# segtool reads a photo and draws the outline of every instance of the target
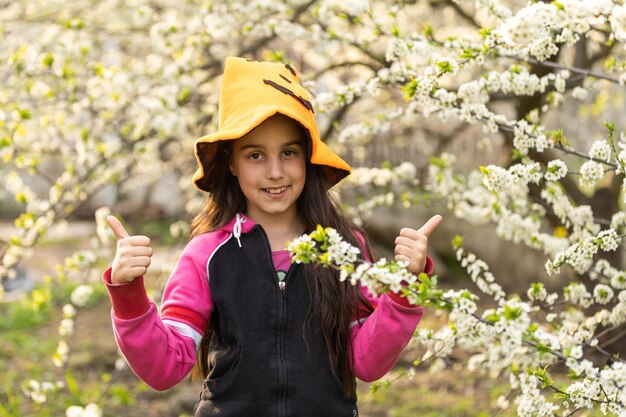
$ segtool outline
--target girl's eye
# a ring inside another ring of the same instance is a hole
[[[296,154],[297,153],[293,150],[288,149],[283,152],[284,156],[291,157],[291,156],[295,156]]]
[[[257,160],[261,158],[261,154],[257,152],[255,152],[253,153],[248,156],[250,159]]]

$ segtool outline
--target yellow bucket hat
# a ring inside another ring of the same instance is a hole
[[[218,131],[198,138],[195,143],[195,154],[199,167],[193,178],[194,185],[200,190],[211,192],[216,188],[215,180],[206,174],[216,158],[218,141],[239,139],[274,114],[279,113],[289,117],[300,123],[310,134],[312,145],[311,163],[327,167],[324,171],[333,186],[350,173],[350,166],[331,150],[321,140],[314,113],[307,91],[300,85],[296,71],[292,66],[285,64],[255,61],[237,57],[226,57],[219,103]]]

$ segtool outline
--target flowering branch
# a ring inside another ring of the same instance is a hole
[[[486,353],[479,353],[472,358],[499,372],[518,368],[522,363],[527,373],[512,372],[513,386],[521,389],[519,402],[531,395],[536,401],[541,394],[527,381],[538,381],[542,386],[556,391],[573,405],[589,407],[593,404],[600,404],[615,410],[624,410],[624,404],[617,396],[621,386],[619,375],[626,367],[626,362],[615,361],[603,370],[597,370],[589,361],[582,359],[583,345],[597,347],[597,338],[592,337],[596,325],[570,327],[571,334],[552,335],[545,327],[531,321],[529,314],[535,309],[515,296],[505,300],[505,294],[497,287],[489,286],[492,281],[486,265],[472,254],[462,249],[460,237],[455,239],[454,244],[459,259],[481,289],[499,302],[499,308],[486,310],[482,316],[476,313],[476,296],[465,290],[444,292],[437,287],[437,279],[422,273],[417,277],[410,274],[402,263],[388,262],[383,258],[374,264],[357,259],[360,251],[343,240],[334,229],[318,226],[315,231],[291,241],[288,245],[294,263],[311,263],[340,270],[340,281],[350,280],[351,285],[364,285],[373,295],[392,291],[403,294],[411,304],[432,305],[451,314],[451,327],[439,330],[436,335],[424,330],[418,330],[416,338],[436,353],[432,356],[446,357],[456,344],[470,350],[484,351],[489,345],[488,354],[506,358],[505,364],[496,364],[493,359],[487,360]],[[583,382],[574,382],[563,390],[555,387],[547,370],[533,365],[541,358],[549,364],[555,361],[546,359],[546,354],[565,363],[576,378],[587,375]],[[553,303],[557,297],[547,295],[541,285],[536,285],[527,292],[531,299]],[[566,300],[574,305],[581,302],[580,287],[572,284],[566,290]],[[602,399],[588,389],[592,388],[611,394]],[[604,287],[596,292],[596,298],[608,296]],[[603,244],[602,238],[595,238],[597,246]],[[563,316],[563,325],[568,327],[567,316]]]

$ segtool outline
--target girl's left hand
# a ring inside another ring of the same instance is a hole
[[[416,274],[423,272],[426,264],[426,259],[428,242],[428,238],[435,229],[442,221],[442,215],[435,215],[426,222],[418,231],[410,228],[402,228],[399,235],[395,240],[395,259],[397,262],[402,261],[408,262],[408,269],[411,273]]]

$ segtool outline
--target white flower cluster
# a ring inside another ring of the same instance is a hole
[[[548,296],[548,291],[541,282],[532,284],[526,293],[528,295],[528,299],[532,301],[541,301],[545,300]]]
[[[590,158],[602,161],[607,161],[608,163],[611,159],[612,152],[610,144],[605,140],[596,140],[592,145],[589,151]]]
[[[437,158],[431,159],[428,170],[428,179],[425,188],[436,197],[450,196],[457,196],[465,189],[464,184],[458,181],[458,176],[454,176],[453,166],[456,161],[456,156],[451,153],[443,153]]]
[[[92,286],[88,285],[80,285],[73,291],[70,297],[72,303],[76,306],[81,307],[85,306],[91,297],[94,291]]]
[[[515,381],[515,387],[521,389],[521,394],[514,399],[517,406],[517,415],[520,417],[551,417],[555,415],[559,407],[551,402],[547,401],[540,391],[539,384],[540,382],[537,377],[520,372],[514,380],[513,373],[510,378]]]
[[[353,103],[355,99],[365,95],[376,96],[378,95],[380,87],[380,81],[378,77],[375,77],[368,80],[360,81],[347,85],[341,85],[333,91],[318,93],[312,100],[314,106],[320,113],[329,112],[343,106],[348,105]]]
[[[608,261],[604,259],[598,260],[590,271],[590,277],[595,280],[600,280],[603,282],[610,284],[611,287],[616,290],[626,290],[626,271],[621,271],[611,266]]]
[[[586,33],[593,24],[602,24],[606,22],[606,16],[612,13],[611,21],[618,25],[622,20],[622,12],[614,10],[614,4],[609,0],[599,0],[592,5],[582,0],[564,0],[557,3],[532,3],[521,9],[513,16],[505,21],[494,31],[506,44],[501,46],[509,49],[523,56],[533,55],[540,60],[545,60],[557,53],[559,49],[556,43],[566,43],[571,45],[578,41],[581,34]]]
[[[567,166],[564,161],[557,159],[558,160],[553,160],[548,163],[544,177],[548,181],[557,181],[567,175],[568,170]]]
[[[553,145],[542,132],[542,128],[538,128],[532,125],[525,120],[520,120],[515,123],[514,130],[514,138],[513,145],[522,155],[526,155],[530,149],[534,149],[541,153],[546,149],[551,148]]]
[[[527,164],[516,164],[507,169],[494,165],[490,165],[482,170],[484,174],[484,184],[490,191],[498,193],[503,192],[507,194],[515,195],[521,192],[525,194],[526,187],[529,183],[533,183],[537,184],[543,176],[538,162]]]
[[[361,167],[353,168],[351,175],[342,183],[351,186],[362,186],[371,184],[377,187],[383,187],[391,185],[398,185],[404,183],[413,184],[416,178],[417,173],[417,169],[413,163],[409,162],[404,162],[392,168],[373,168]]]
[[[601,226],[595,223],[593,213],[589,205],[574,206],[569,197],[565,193],[562,187],[557,183],[549,183],[541,192],[541,197],[549,204],[556,215],[565,227],[573,227],[574,231],[571,236],[571,240],[575,241],[581,238],[589,236],[589,234],[598,234]]]
[[[488,265],[482,260],[477,258],[475,254],[465,251],[462,247],[456,250],[456,256],[462,267],[466,269],[472,280],[482,292],[493,297],[494,300],[499,301],[504,299],[506,295],[501,286],[495,282],[495,278],[489,270]]]
[[[339,133],[337,141],[342,144],[348,144],[351,146],[361,145],[371,142],[373,136],[389,131],[392,126],[392,122],[400,117],[405,113],[403,108],[398,109],[387,113],[366,122],[352,124],[342,129]]]
[[[40,382],[31,378],[22,388],[22,391],[26,396],[30,398],[35,402],[39,404],[45,403],[47,400],[49,395],[56,392],[60,389],[64,387],[65,384],[61,381],[54,383],[48,381]]]
[[[560,273],[560,266],[566,263],[572,266],[577,273],[584,273],[591,267],[593,262],[592,258],[599,250],[608,251],[612,251],[618,248],[620,239],[615,230],[611,229],[607,229],[597,234],[597,236],[584,238],[579,241],[574,243],[566,249],[556,254],[554,259],[547,261],[545,266],[548,274],[556,273]]]
[[[298,263],[302,263],[309,258],[313,260],[317,260],[317,254],[316,243],[309,234],[304,234],[291,241],[287,245],[287,249],[292,253],[293,257],[293,262]]]
[[[58,333],[62,336],[72,336],[74,333],[74,320],[66,318],[61,321],[61,322],[59,326]]]
[[[573,89],[572,89],[571,93],[572,97],[578,100],[582,101],[586,99],[588,95],[588,90],[580,86],[578,86]]]
[[[328,261],[332,262],[336,265],[340,266],[346,264],[352,264],[356,262],[361,250],[344,241],[339,233],[333,229],[328,229],[326,232],[328,239],[328,245],[326,250],[328,255]]]
[[[102,410],[97,404],[91,403],[84,407],[80,406],[71,406],[66,409],[66,417],[102,417]]]
[[[579,305],[584,308],[590,307],[593,302],[593,298],[591,294],[586,288],[584,284],[580,283],[572,283],[564,288],[564,296],[565,300],[573,304]]]
[[[626,5],[622,5],[620,6],[615,6],[612,11],[609,19],[613,33],[616,39],[622,42],[626,42]]]
[[[57,346],[56,351],[52,358],[54,365],[58,367],[62,367],[68,362],[69,358],[70,348],[68,344],[65,340],[60,340]]]
[[[350,281],[353,286],[359,283],[367,288],[371,294],[380,294],[382,290],[386,287],[393,292],[400,292],[404,286],[412,284],[417,281],[417,277],[411,273],[406,268],[407,263],[398,263],[402,267],[393,272],[387,267],[387,261],[384,257],[373,264],[369,263],[361,263],[350,276]],[[415,304],[417,300],[411,293],[407,298],[410,303]],[[346,275],[342,273],[342,279],[347,279]]]
[[[614,213],[611,219],[610,228],[619,231],[623,231],[626,226],[626,212],[624,211],[619,211],[615,213]]]
[[[498,236],[515,243],[523,242],[532,247],[538,247],[542,242],[539,238],[540,234],[539,231],[541,223],[537,216],[524,216],[502,208],[502,214],[498,219],[496,232]]]
[[[595,301],[599,304],[604,305],[612,301],[613,297],[614,297],[614,293],[613,289],[609,286],[604,284],[599,284],[594,287],[593,293]]]
[[[566,389],[566,393],[569,394],[569,399],[574,407],[579,409],[584,408],[592,408],[593,404],[592,400],[601,401],[603,394],[603,388],[597,380],[591,380],[586,378],[579,382],[575,382]]]
[[[434,333],[431,331],[420,329],[417,333],[416,340],[426,347],[428,350],[424,356],[423,360],[425,360],[432,356],[439,357],[445,357],[451,354],[455,346],[455,333],[448,327],[443,327]]]
[[[335,8],[339,11],[344,12],[352,16],[361,16],[367,12],[370,8],[370,2],[367,0],[329,0],[325,3],[329,6]]]
[[[587,161],[581,166],[580,171],[581,176],[580,177],[579,182],[582,186],[586,186],[593,187],[597,182],[603,178],[605,173],[603,164],[592,160]]]

